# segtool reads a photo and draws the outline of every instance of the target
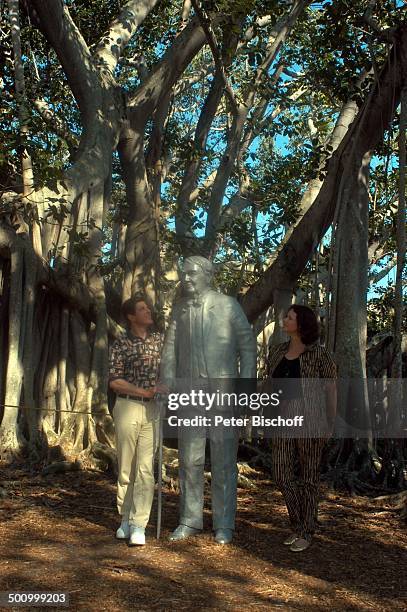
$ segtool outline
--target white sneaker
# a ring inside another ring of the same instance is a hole
[[[119,539],[125,539],[129,538],[130,534],[130,528],[129,521],[127,520],[122,520],[120,527],[117,529],[116,534],[116,538]]]
[[[145,528],[143,527],[139,527],[131,525],[130,526],[130,535],[129,544],[132,545],[138,545],[140,546],[145,545]]]

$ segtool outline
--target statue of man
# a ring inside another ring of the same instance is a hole
[[[224,385],[228,388],[228,381],[238,378],[254,378],[256,374],[256,344],[254,335],[243,311],[236,299],[219,293],[212,289],[213,266],[209,260],[200,256],[191,256],[185,260],[181,272],[182,287],[185,296],[175,304],[163,349],[161,367],[161,379],[173,388],[176,380],[190,380],[193,386],[212,391],[217,379],[223,379]],[[237,499],[237,468],[238,428],[210,427],[205,431],[210,439],[212,515],[216,541],[221,544],[231,543],[233,537]],[[180,540],[199,533],[203,527],[204,471],[206,436],[199,428],[180,428],[178,446],[179,452],[180,524],[170,536],[170,540]]]

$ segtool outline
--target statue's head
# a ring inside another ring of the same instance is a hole
[[[180,268],[181,282],[184,290],[187,295],[200,295],[211,286],[213,275],[213,265],[209,260],[201,256],[190,256],[184,260]]]

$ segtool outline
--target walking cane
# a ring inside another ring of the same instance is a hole
[[[163,406],[165,405],[162,399],[160,397],[159,404],[160,411],[159,424],[159,434],[158,457],[158,476],[157,499],[157,527],[156,538],[159,539],[161,531],[162,502],[162,476],[163,454]]]

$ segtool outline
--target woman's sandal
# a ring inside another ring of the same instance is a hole
[[[298,538],[291,544],[290,549],[293,552],[300,552],[305,550],[310,546],[311,542],[311,541],[304,538]]]
[[[293,533],[294,534],[290,534],[284,541],[283,544],[289,546],[291,546],[299,537],[299,536]]]

